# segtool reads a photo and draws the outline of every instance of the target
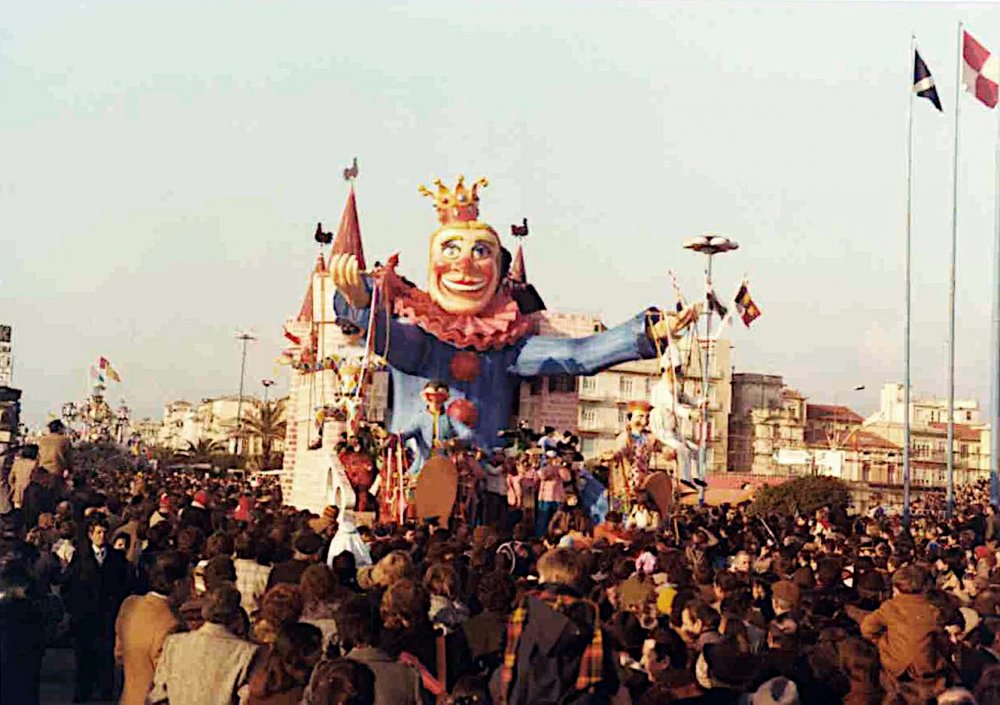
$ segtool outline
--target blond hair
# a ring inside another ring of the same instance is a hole
[[[572,586],[579,582],[581,575],[581,568],[576,552],[563,548],[555,548],[542,555],[537,564],[540,583],[551,583]]]

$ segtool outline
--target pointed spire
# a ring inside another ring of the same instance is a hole
[[[334,239],[331,254],[352,254],[357,258],[360,270],[365,270],[366,266],[356,205],[355,193],[352,185],[347,199],[338,230]]]
[[[321,249],[317,255],[317,259],[313,269],[309,276],[309,283],[307,289],[297,320],[303,322],[313,322],[313,275],[319,273],[325,273],[327,269],[326,263]]]
[[[523,251],[522,245],[519,243],[510,268],[509,277],[512,281],[523,284],[527,282]]]

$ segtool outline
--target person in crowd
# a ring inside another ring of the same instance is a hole
[[[247,684],[258,662],[259,647],[235,635],[232,630],[241,620],[240,593],[230,584],[222,584],[208,591],[202,610],[204,624],[195,631],[171,635],[166,638],[155,672],[152,689],[147,698],[152,705],[167,703],[171,705],[232,705],[240,688]]]
[[[374,705],[419,705],[423,704],[423,683],[420,671],[416,665],[402,662],[391,656],[379,646],[379,630],[368,602],[362,596],[356,596],[343,603],[339,613],[340,635],[346,658],[368,667],[374,675]]]
[[[285,583],[297,586],[300,582],[302,575],[309,566],[314,564],[318,561],[324,545],[323,539],[311,530],[307,529],[298,534],[293,540],[294,556],[289,560],[273,566],[270,573],[267,586],[269,590],[280,583]]]
[[[430,606],[428,615],[434,625],[441,627],[447,631],[458,629],[470,616],[469,609],[458,599],[458,595],[460,587],[457,572],[451,566],[445,563],[436,563],[428,568],[424,577],[424,584],[430,595]]]
[[[882,671],[882,686],[889,697],[898,697],[909,703],[932,697],[943,690],[946,684],[947,653],[943,638],[944,614],[923,594],[927,588],[928,577],[923,568],[917,565],[908,565],[896,572],[892,580],[894,596],[861,621],[861,635],[877,644]]]
[[[268,645],[273,644],[282,627],[287,624],[297,622],[302,617],[303,605],[300,591],[298,586],[281,583],[270,589],[263,597],[260,610],[256,613],[253,623],[253,638],[257,643]]]
[[[288,622],[279,629],[277,637],[248,683],[244,700],[247,705],[299,705],[314,668],[320,659],[322,650],[322,634],[315,625],[299,622]]]
[[[38,705],[40,692],[40,672],[46,645],[46,613],[45,598],[32,575],[33,554],[29,545],[18,538],[19,530],[15,525],[16,517],[6,518],[0,538],[6,546],[0,557],[0,703],[16,703],[26,705]]]
[[[77,549],[68,568],[64,583],[66,608],[70,616],[76,665],[74,702],[87,702],[96,694],[100,700],[110,700],[113,694],[114,672],[115,622],[121,605],[131,589],[130,569],[124,554],[108,546],[109,524],[102,514],[93,514],[88,521],[86,540]]]
[[[248,615],[252,615],[258,608],[260,600],[266,591],[271,570],[271,566],[262,564],[259,559],[259,551],[251,534],[245,531],[237,536],[234,543],[235,553],[234,565],[236,576],[235,584],[241,594],[241,605]]]
[[[321,630],[324,653],[339,642],[337,619],[338,595],[336,578],[330,569],[323,563],[315,563],[307,568],[303,574],[299,587],[302,604],[301,621],[315,626]]]
[[[71,440],[62,421],[57,419],[48,423],[48,432],[37,441],[39,465],[48,472],[61,480],[68,471],[72,471],[74,467],[73,458],[73,452]]]
[[[537,566],[540,589],[525,596],[508,621],[504,663],[497,672],[499,701],[512,705],[542,705],[546,703],[606,703],[618,690],[618,679],[612,654],[605,646],[608,642],[601,625],[597,606],[581,597],[577,587],[582,581],[583,576],[577,555],[568,549],[553,549],[541,556]]]
[[[210,536],[213,532],[212,514],[209,508],[210,502],[210,494],[204,490],[199,490],[194,493],[190,504],[180,511],[179,524],[181,528],[194,527],[198,528],[205,537]]]
[[[38,465],[32,470],[29,482],[22,495],[22,508],[25,525],[30,529],[37,526],[39,518],[42,514],[50,514],[54,513],[58,504],[62,498],[59,487],[60,479],[46,471],[42,466]]]
[[[115,627],[115,658],[124,670],[124,686],[121,698],[121,705],[144,705],[147,696],[152,687],[153,677],[166,637],[182,629],[182,625],[174,610],[176,605],[171,602],[189,580],[189,566],[184,557],[175,551],[167,551],[157,555],[149,576],[149,591],[143,596],[133,595],[124,600],[118,614]]]
[[[316,687],[307,705],[374,705],[376,695],[375,674],[367,665],[351,659],[338,659],[319,663],[315,670]]]
[[[21,508],[23,504],[24,494],[31,481],[33,472],[39,465],[39,448],[37,444],[25,444],[19,452],[13,463],[7,480],[11,493],[11,501],[14,508]]]

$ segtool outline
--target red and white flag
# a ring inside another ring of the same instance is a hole
[[[963,43],[963,81],[967,90],[973,93],[977,99],[989,108],[996,108],[998,101],[998,84],[1000,84],[1000,57],[991,53],[971,36],[968,32],[964,32]]]

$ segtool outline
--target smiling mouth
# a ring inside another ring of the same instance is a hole
[[[486,279],[478,280],[468,280],[452,281],[442,277],[441,282],[443,287],[450,291],[465,293],[477,292],[483,289],[487,284]]]

